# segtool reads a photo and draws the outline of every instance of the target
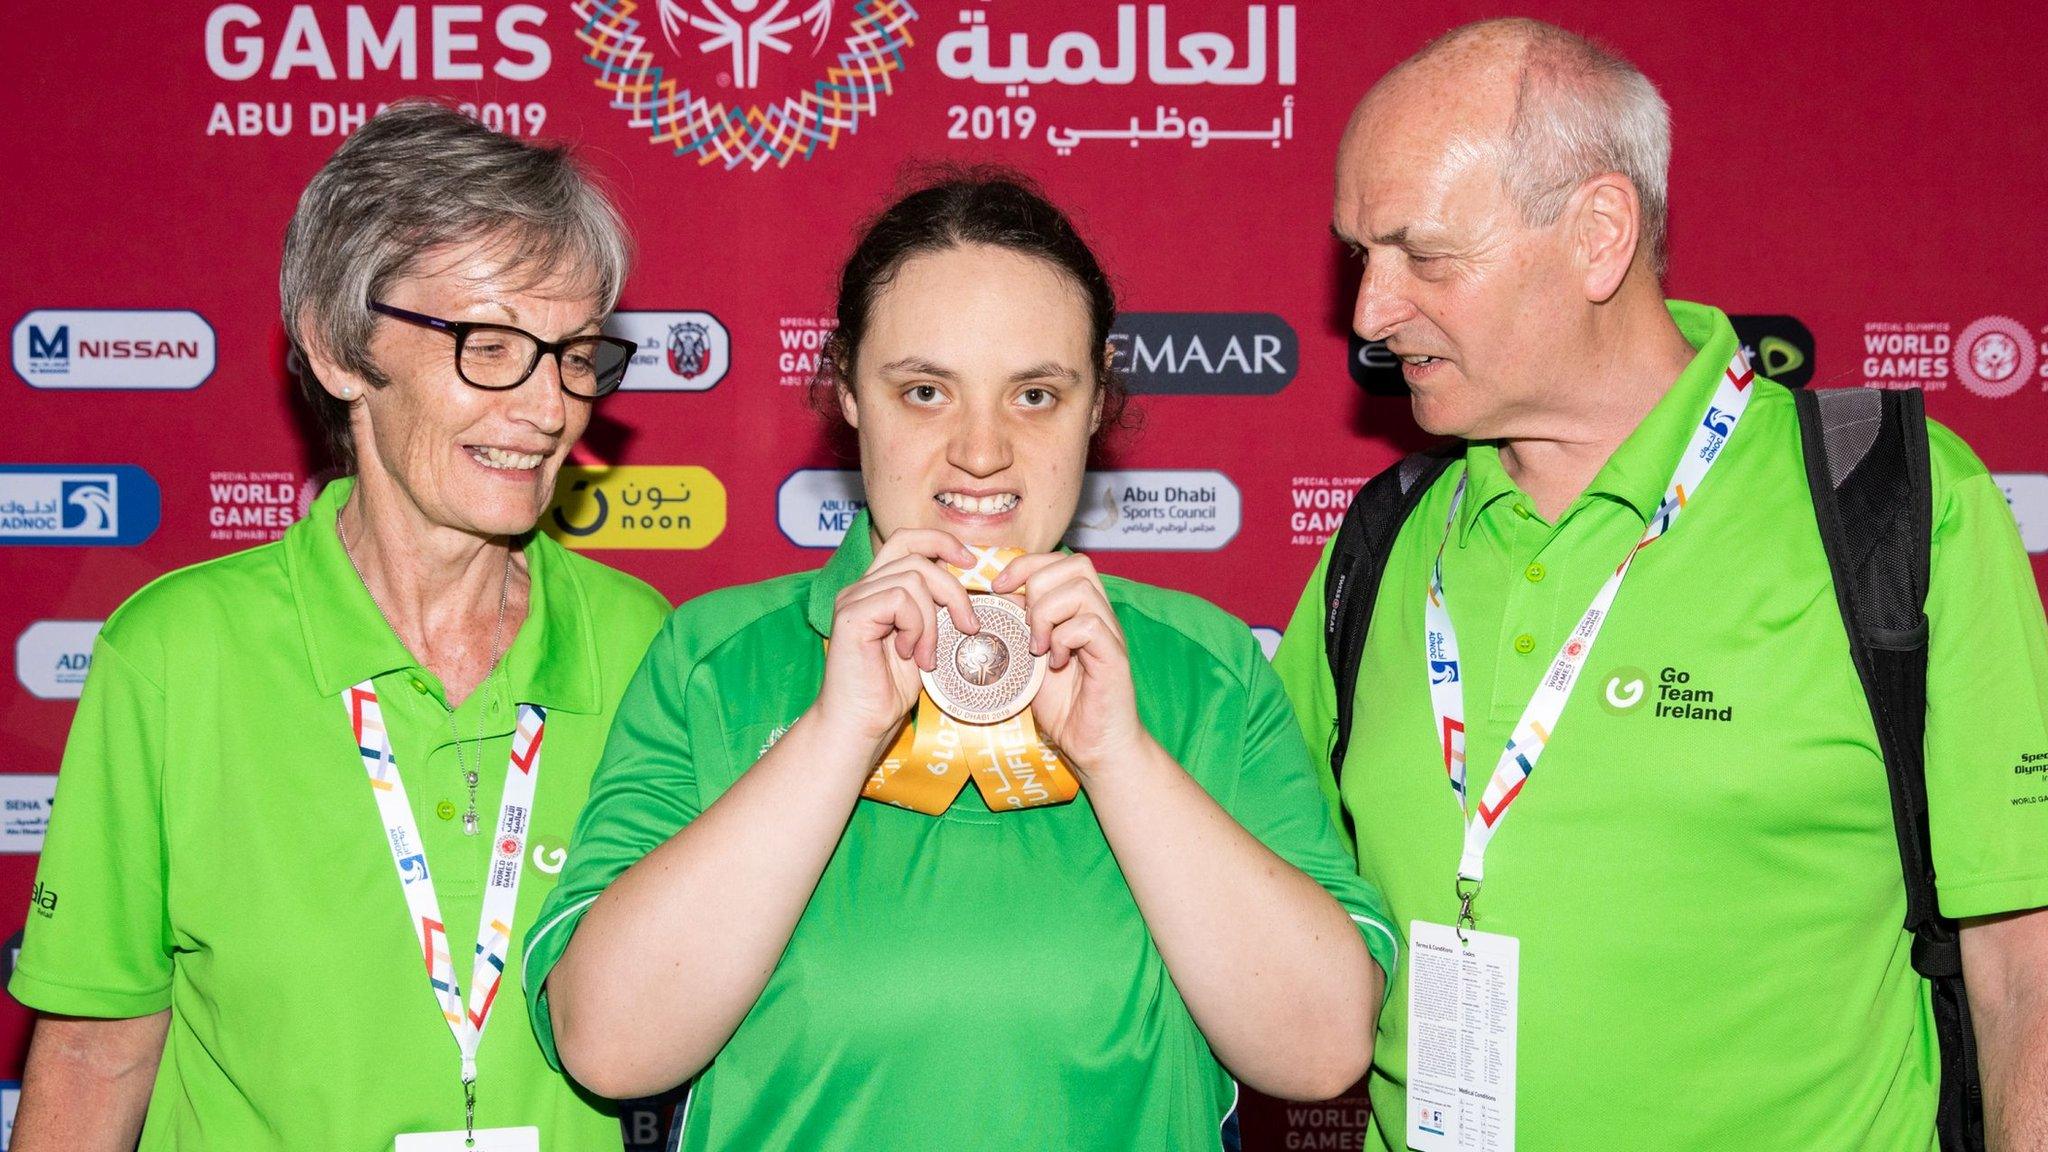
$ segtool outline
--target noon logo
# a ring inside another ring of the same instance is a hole
[[[701,549],[720,536],[726,523],[727,503],[725,485],[709,470],[695,466],[567,466],[561,469],[555,493],[541,526],[551,536],[571,549]]]
[[[1623,666],[1616,669],[1603,681],[1601,703],[1606,710],[1615,714],[1626,714],[1636,711],[1648,697],[1648,675],[1636,667]]]

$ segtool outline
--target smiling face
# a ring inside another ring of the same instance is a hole
[[[1391,77],[1359,104],[1340,149],[1332,228],[1363,262],[1352,326],[1366,340],[1383,340],[1402,360],[1417,423],[1430,432],[1478,440],[1513,436],[1544,410],[1544,393],[1560,372],[1570,371],[1571,328],[1584,304],[1564,216],[1550,227],[1526,225],[1500,179],[1505,133],[1515,104],[1513,69],[1454,75],[1449,68],[1423,66]]]
[[[472,387],[457,375],[454,340],[451,335],[388,318],[379,318],[370,345],[371,356],[390,382],[376,388],[331,365],[315,364],[329,392],[352,386],[351,427],[364,484],[393,484],[430,524],[489,538],[530,531],[547,505],[559,468],[591,419],[592,403],[563,393],[554,356],[544,356],[522,385],[496,392]],[[594,285],[585,277],[555,275],[535,281],[530,270],[503,264],[504,246],[482,241],[427,253],[416,275],[398,282],[382,296],[383,304],[444,319],[514,325],[550,341],[598,332],[601,321]]]
[[[1096,375],[1104,350],[1092,345],[1089,312],[1082,290],[1050,262],[1001,248],[967,244],[912,256],[873,299],[850,384],[838,393],[844,417],[857,430],[870,516],[878,539],[905,528],[937,528],[977,546],[1009,546],[1039,552],[1051,550],[1065,533],[1079,501],[1090,437],[1098,421],[1101,392]]]

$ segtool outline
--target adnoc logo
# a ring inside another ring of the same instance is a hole
[[[908,0],[856,0],[844,14],[835,0],[756,0],[655,0],[651,6],[628,0],[575,0],[571,9],[582,24],[576,35],[589,49],[584,59],[597,69],[596,85],[611,96],[610,106],[626,113],[629,126],[647,131],[649,141],[705,164],[757,170],[771,162],[780,167],[833,147],[878,111],[881,98],[892,91],[894,75],[905,68],[904,50],[913,44],[909,28],[919,15]],[[803,69],[802,80],[771,85],[763,75],[764,62],[773,70]],[[716,93],[721,89],[742,97],[730,105]],[[756,99],[764,89],[783,93],[780,98]]]
[[[60,465],[0,465],[0,545],[132,545],[146,540],[157,528],[160,517],[160,492],[154,480],[140,468],[130,465],[86,466]]]
[[[2005,316],[1988,316],[1980,319],[1965,327],[1953,343],[1953,363],[1957,377],[1964,386],[1978,395],[1992,399],[2008,396],[2022,389],[2033,376],[2036,358],[2034,337],[2023,324]]]
[[[550,536],[571,549],[701,549],[716,540],[726,524],[727,502],[725,486],[707,469],[695,466],[564,466],[558,478],[556,490],[540,525]]]
[[[15,372],[33,388],[56,390],[191,390],[208,380],[216,365],[216,336],[210,324],[196,312],[185,310],[43,310],[29,311],[12,330],[12,353]]]
[[[777,489],[777,524],[784,536],[797,546],[809,548],[835,548],[866,505],[861,474],[856,470],[804,469],[791,473]]]
[[[727,328],[711,313],[699,311],[623,311],[615,313],[605,328],[609,334],[635,342],[639,346],[622,385],[622,391],[706,391],[720,382],[730,370],[731,342]]]
[[[41,620],[32,624],[16,639],[15,658],[17,679],[31,695],[44,700],[75,700],[79,698],[90,666],[93,645],[103,621]]]

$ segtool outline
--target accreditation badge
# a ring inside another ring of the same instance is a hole
[[[393,1152],[540,1152],[541,1146],[538,1126],[477,1129],[472,1135],[462,1130],[427,1133],[400,1134],[396,1138]]]
[[[979,562],[968,570],[948,567],[972,593],[969,601],[980,627],[974,635],[962,633],[946,609],[939,609],[935,668],[922,674],[924,690],[914,714],[863,789],[863,797],[936,816],[946,811],[970,778],[991,810],[1006,811],[1065,803],[1077,796],[1080,784],[1058,751],[1039,736],[1028,708],[1043,681],[1048,658],[1031,654],[1026,614],[1016,603],[989,591],[997,574],[1022,550],[969,547]]]
[[[1519,941],[1514,937],[1416,920],[1409,928],[1406,1145],[1420,1152],[1514,1152],[1519,962]]]

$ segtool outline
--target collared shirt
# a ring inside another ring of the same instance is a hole
[[[135,1017],[170,1008],[171,1023],[142,1136],[141,1149],[383,1149],[401,1132],[460,1129],[464,1115],[457,1048],[435,1001],[341,696],[349,686],[373,677],[432,869],[460,976],[467,980],[517,701],[548,708],[542,767],[517,915],[523,931],[552,887],[618,697],[668,607],[645,583],[573,554],[538,533],[523,545],[530,579],[529,614],[505,653],[501,690],[478,689],[456,707],[452,731],[437,678],[415,662],[381,617],[338,543],[335,520],[352,482],[335,481],[282,540],[168,574],[131,597],[102,629],[59,775],[55,808],[11,993],[37,1010],[93,1017]],[[485,1032],[479,1057],[478,1127],[539,1125],[547,1148],[619,1148],[619,1125],[547,1066],[508,987]],[[480,763],[477,803],[485,834],[464,836],[458,813],[468,805],[454,731],[470,768]]]
[[[1530,1149],[1800,1149],[1806,1152],[1921,1152],[1933,1148],[1938,1053],[1922,982],[1912,970],[1886,773],[1848,646],[1810,500],[1791,395],[1760,379],[1746,415],[1676,527],[1638,557],[1540,763],[1488,850],[1478,926],[1521,939],[1518,1141]],[[1494,446],[1475,443],[1427,495],[1395,541],[1364,652],[1340,801],[1355,819],[1359,870],[1385,891],[1399,921],[1453,922],[1461,827],[1436,737],[1423,664],[1425,587],[1460,472],[1472,479],[1443,563],[1466,683],[1468,774],[1478,790],[1565,635],[1637,539],[1738,341],[1721,311],[1674,301],[1669,309],[1698,357],[1554,525],[1504,473]],[[1985,470],[1955,436],[1935,425],[1927,778],[1940,905],[1947,916],[1977,916],[2048,905],[2048,771],[2048,683],[2048,627],[2007,503]],[[1323,566],[1316,569],[1275,661],[1326,772],[1336,708],[1322,640]],[[1367,1147],[1401,1146],[1408,988],[1397,981],[1382,1017],[1370,1089],[1377,1126]]]
[[[1000,1147],[1091,1150],[1214,1148],[1236,1092],[1178,995],[1084,794],[1069,805],[993,814],[970,785],[939,818],[860,801],[760,999],[695,1085],[685,1110],[683,1150],[801,1148],[817,1152]],[[825,569],[715,593],[679,607],[626,694],[563,878],[528,941],[525,985],[537,1034],[553,1053],[544,982],[590,904],[622,872],[683,828],[734,783],[817,697],[836,595],[865,572],[873,557],[864,513]],[[1244,624],[1194,597],[1105,576],[1103,583],[1129,644],[1139,713],[1150,732],[1222,807],[1277,854],[1323,885],[1349,912],[1381,967],[1392,972],[1398,952],[1378,896],[1356,875],[1316,790],[1313,767],[1278,682]]]

